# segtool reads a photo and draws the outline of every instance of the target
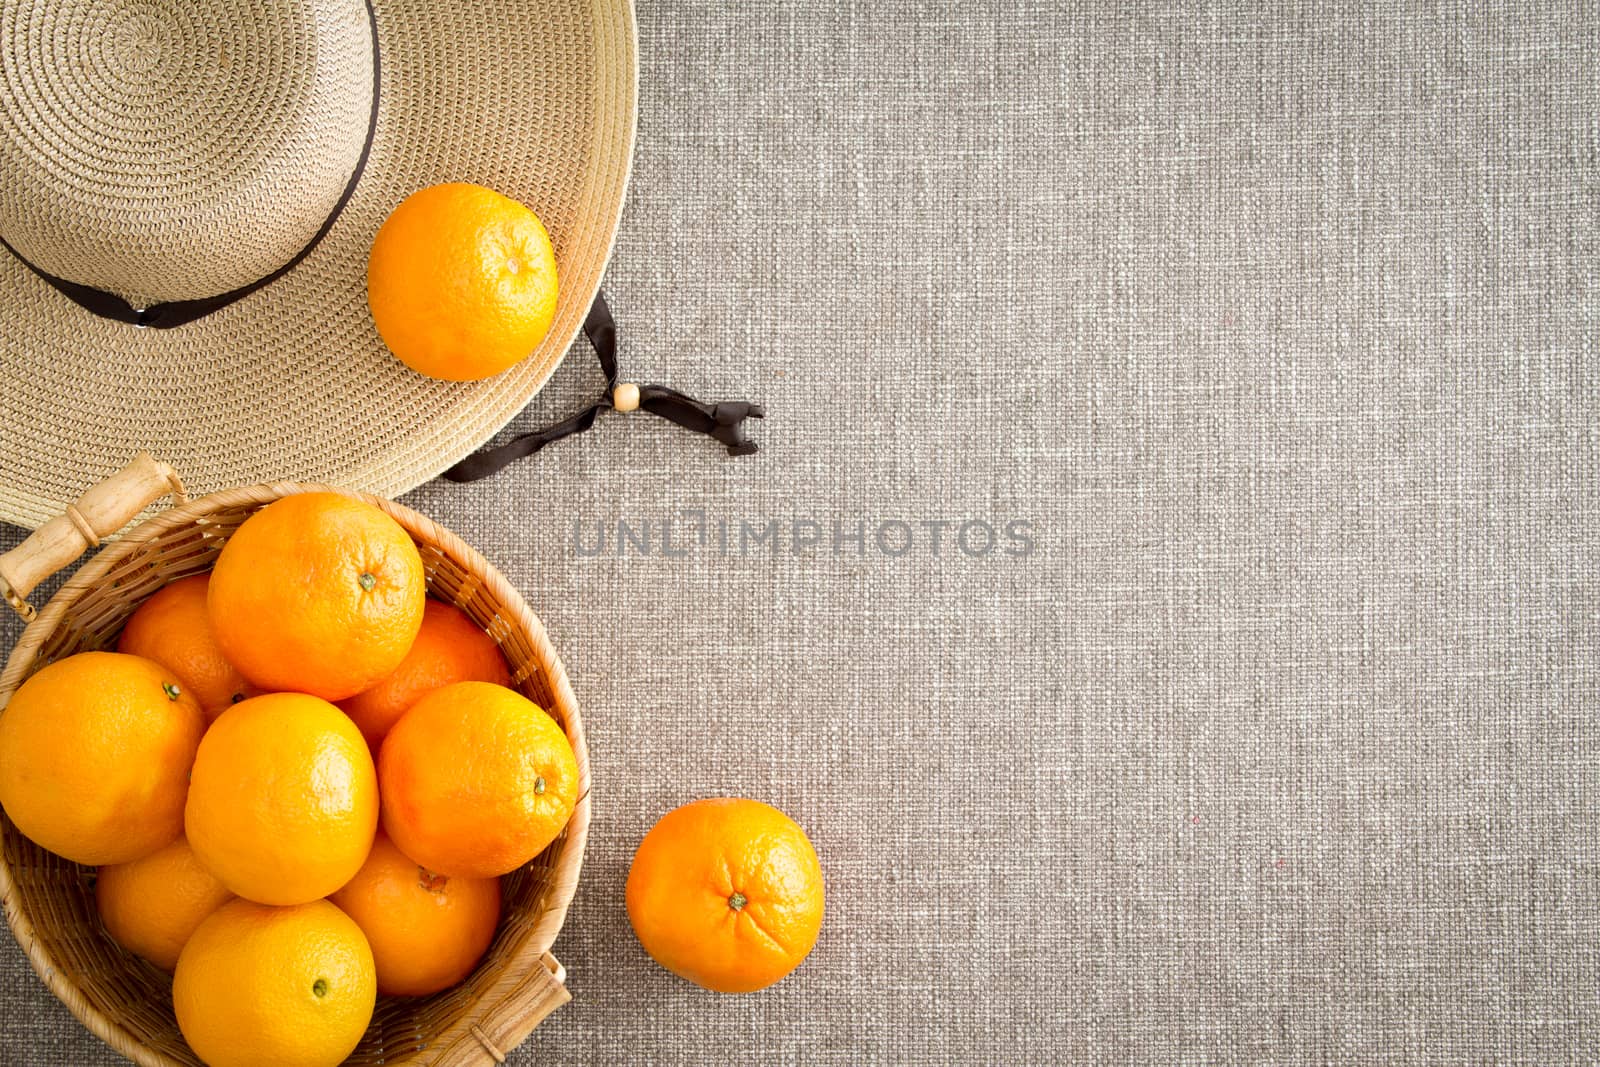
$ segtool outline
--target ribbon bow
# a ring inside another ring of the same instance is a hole
[[[743,422],[748,418],[765,418],[762,405],[745,402],[721,402],[709,405],[663,385],[620,383],[616,354],[616,324],[602,292],[598,291],[582,328],[597,353],[606,381],[606,392],[598,401],[559,423],[517,437],[507,443],[478,451],[443,472],[442,477],[453,482],[470,482],[491,476],[512,462],[536,453],[550,443],[590,429],[601,411],[609,409],[625,412],[640,409],[663,418],[689,430],[709,436],[725,445],[730,456],[752,455],[758,451],[758,444],[747,437]]]

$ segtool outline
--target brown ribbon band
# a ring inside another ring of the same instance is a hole
[[[0,245],[30,271],[70,300],[97,316],[141,328],[168,329],[187,324],[238,301],[279,279],[304,260],[329,232],[354,194],[370,157],[378,119],[381,82],[381,64],[377,23],[371,0],[366,3],[372,45],[373,70],[372,103],[364,144],[344,189],[319,229],[291,259],[267,275],[236,289],[206,297],[157,303],[144,308],[135,308],[122,296],[52,275],[30,261],[1,236]]]

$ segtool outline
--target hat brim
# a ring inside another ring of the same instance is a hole
[[[206,492],[273,479],[330,482],[392,497],[434,476],[491,437],[527,404],[558,366],[582,325],[612,249],[630,175],[636,115],[637,59],[634,13],[630,0],[502,0],[496,18],[485,18],[481,0],[374,0],[382,60],[380,111],[370,159],[355,193],[329,233],[305,260],[271,285],[198,321],[170,330],[140,329],[96,317],[70,301],[0,250],[0,305],[6,312],[0,353],[0,520],[35,527],[140,450],[151,451],[180,471],[193,492]],[[389,354],[372,324],[365,297],[365,267],[372,238],[390,210],[412,191],[445,180],[488,185],[533,207],[552,233],[561,290],[552,328],[537,350],[511,370],[481,383],[449,383],[417,375]]]

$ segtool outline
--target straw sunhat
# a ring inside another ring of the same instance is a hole
[[[635,117],[636,55],[631,0],[0,0],[0,519],[34,526],[139,450],[155,450],[201,492],[273,479],[325,481],[394,496],[448,467],[507,423],[551,375],[591,308],[613,241],[629,174]],[[417,375],[387,353],[366,310],[365,267],[371,240],[388,213],[411,191],[443,181],[478,181],[530,205],[546,223],[556,248],[561,291],[555,322],[540,348],[512,370],[482,383],[445,383]]]

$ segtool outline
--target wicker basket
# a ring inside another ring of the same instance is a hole
[[[561,722],[572,744],[580,772],[579,800],[564,833],[529,865],[504,879],[504,914],[491,949],[466,982],[429,998],[379,1000],[373,1023],[348,1064],[466,1065],[499,1062],[550,1012],[567,1001],[563,969],[549,953],[577,884],[590,814],[587,750],[578,709],[565,672],[539,620],[501,575],[458,537],[411,510],[392,502],[325,486],[283,482],[230,490],[187,502],[175,473],[148,456],[140,456],[125,470],[94,489],[0,560],[0,593],[30,621],[0,677],[0,709],[29,674],[52,660],[81,651],[111,647],[125,620],[144,599],[174,579],[208,570],[231,533],[252,513],[280,497],[308,491],[331,491],[367,501],[394,517],[418,543],[431,595],[460,607],[499,642],[517,688]],[[116,946],[98,922],[89,870],[30,843],[0,814],[0,893],[11,929],[43,981],[88,1028],[129,1059],[149,1067],[199,1064],[175,1025],[167,974]],[[170,491],[176,504],[121,535],[73,575],[37,616],[24,598],[44,577],[66,565]]]

